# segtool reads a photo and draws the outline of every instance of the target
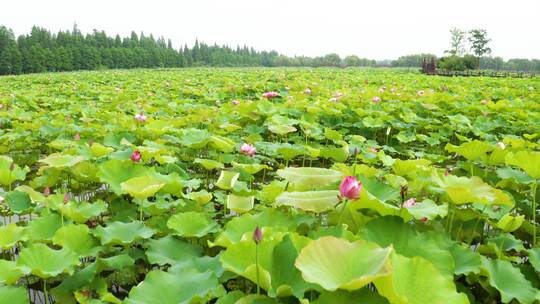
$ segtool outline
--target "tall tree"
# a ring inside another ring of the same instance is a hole
[[[464,54],[465,52],[466,32],[458,28],[452,28],[450,31],[450,49],[444,52],[452,56],[460,56]]]
[[[491,53],[491,48],[488,47],[488,43],[492,40],[487,38],[487,31],[483,29],[474,29],[469,31],[469,37],[468,39],[471,45],[471,49],[478,59],[478,67],[480,63],[480,58],[485,55]]]

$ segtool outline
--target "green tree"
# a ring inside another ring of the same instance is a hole
[[[483,29],[474,29],[469,32],[469,37],[468,39],[471,45],[471,51],[477,56],[478,62],[478,67],[480,63],[480,58],[485,55],[491,53],[491,48],[488,47],[488,43],[492,40],[487,38],[487,31]]]
[[[450,49],[445,51],[445,53],[450,55],[451,56],[462,56],[465,52],[466,32],[458,28],[452,28],[450,31]]]

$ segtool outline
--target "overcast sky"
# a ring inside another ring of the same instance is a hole
[[[449,45],[449,29],[454,26],[464,29],[485,28],[492,40],[491,47],[494,55],[506,58],[540,58],[540,0],[373,0],[369,1],[337,0],[324,1],[314,0],[139,0],[94,0],[90,1],[70,0],[2,0],[0,4],[0,23],[14,30],[17,35],[29,32],[32,25],[39,25],[54,31],[61,29],[71,29],[75,21],[84,33],[95,29],[104,30],[110,35],[128,35],[133,30],[172,39],[175,48],[187,42],[190,46],[196,38],[209,43],[252,46],[259,50],[274,50],[287,55],[299,55],[316,56],[334,52],[343,56],[351,54],[376,59],[393,59],[401,55],[425,52],[441,55]]]

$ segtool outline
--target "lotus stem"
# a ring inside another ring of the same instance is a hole
[[[257,243],[256,245],[255,259],[256,265],[256,271],[257,289],[257,293],[259,296],[260,292],[260,282],[259,271],[258,254],[258,249],[259,245]]]
[[[43,282],[43,289],[44,293],[45,301],[46,304],[49,304],[49,298],[48,294],[47,285],[46,279],[44,279]]]
[[[536,234],[537,236],[536,227],[536,196],[537,186],[537,182],[536,179],[532,187],[532,207],[533,227],[533,242],[532,247],[535,247],[536,245]]]
[[[348,200],[345,200],[342,206],[338,220],[337,226],[340,227],[341,225],[343,214],[347,205]]]

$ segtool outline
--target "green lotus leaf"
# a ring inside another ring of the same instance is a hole
[[[378,181],[376,178],[369,178],[360,176],[359,180],[361,181],[363,186],[358,199],[352,202],[350,206],[355,209],[370,209],[376,211],[380,216],[393,215],[398,215],[403,217],[408,220],[412,216],[406,212],[402,212],[401,208],[387,202],[395,200],[399,197],[399,190],[394,188],[391,186]]]
[[[408,258],[395,253],[391,257],[392,271],[390,275],[377,279],[374,283],[380,295],[386,297],[390,303],[431,304],[435,303],[456,304],[468,304],[469,300],[465,294],[457,292],[452,276],[443,275],[428,261],[420,257]]]
[[[302,167],[304,168],[287,167],[287,168],[278,170],[277,175],[289,182],[298,186],[303,189],[310,189],[322,187],[334,183],[339,182],[343,178],[343,174],[341,172],[329,169],[322,168]]]
[[[518,167],[524,171],[531,177],[535,179],[540,179],[540,152],[520,151],[516,153],[511,153],[507,154],[506,159],[506,164],[513,165]]]
[[[67,203],[58,205],[58,208],[61,212],[64,217],[69,218],[78,223],[84,223],[90,219],[94,218],[107,211],[107,206],[105,202],[101,200],[98,200],[91,203],[83,201],[84,202],[76,202],[75,200],[71,200]]]
[[[240,175],[239,173],[234,171],[222,170],[220,175],[215,185],[222,189],[227,190],[228,190],[232,189],[235,185]]]
[[[386,216],[376,218],[370,221],[360,229],[358,235],[363,239],[377,244],[382,247],[387,247],[392,246],[396,253],[408,257],[420,256],[431,262],[438,268],[440,273],[449,275],[455,272],[455,263],[452,254],[446,246],[441,246],[437,239],[426,233],[420,233],[415,230],[413,226],[405,224],[402,218]]]
[[[25,236],[28,240],[37,241],[47,241],[52,240],[56,232],[62,225],[61,217],[55,213],[50,214],[41,216],[38,218],[30,221],[24,232]]]
[[[228,247],[230,244],[238,242],[243,239],[251,239],[253,232],[257,226],[262,229],[265,227],[271,227],[275,231],[295,231],[297,226],[304,222],[312,221],[312,218],[301,216],[288,214],[278,210],[272,209],[267,209],[255,214],[243,214],[242,216],[234,218],[225,225],[224,229],[215,240],[214,245],[218,245],[224,247]]]
[[[244,213],[253,209],[254,205],[254,197],[252,196],[240,196],[232,194],[229,194],[227,197],[226,205],[228,209],[232,210],[238,213]]]
[[[335,190],[324,190],[322,191],[289,192],[282,192],[275,200],[277,206],[282,206],[282,205],[294,207],[306,211],[320,213],[334,209],[335,205],[339,203],[339,191]]]
[[[469,160],[475,161],[476,160],[482,160],[487,158],[487,153],[494,150],[494,146],[491,145],[482,141],[475,140],[463,143],[459,146],[455,146],[451,144],[446,144],[445,149],[449,152],[456,153],[464,157]]]
[[[243,297],[237,300],[234,304],[279,304],[278,300],[262,295],[252,294]]]
[[[105,146],[99,143],[93,143],[90,147],[91,153],[92,151],[93,156],[98,157],[102,157],[109,154],[114,151],[114,148],[108,147]]]
[[[521,184],[528,184],[534,182],[534,179],[528,176],[528,175],[521,171],[517,169],[514,169],[507,167],[503,168],[497,168],[496,172],[499,178],[503,179],[510,180],[513,182]]]
[[[529,261],[530,263],[537,272],[540,272],[540,247],[536,247],[528,250]]]
[[[199,164],[205,168],[207,170],[222,169],[224,168],[224,164],[220,162],[214,160],[208,159],[202,159],[198,158],[193,161],[193,162]]]
[[[180,140],[180,143],[185,146],[195,149],[199,149],[204,147],[208,143],[210,139],[210,135],[207,131],[191,128],[189,129],[185,129],[183,130],[184,134]]]
[[[262,164],[242,164],[234,162],[232,162],[233,167],[238,169],[242,169],[249,173],[249,174],[253,175],[265,169],[268,170],[269,170],[273,169],[269,166]]]
[[[500,292],[502,303],[509,303],[514,299],[524,304],[530,303],[534,303],[538,296],[538,292],[524,276],[519,269],[514,267],[510,262],[502,260],[490,260],[482,256],[483,267],[485,270],[484,274],[487,275],[489,284]]]
[[[480,254],[471,250],[470,248],[465,247],[458,244],[454,244],[450,249],[450,250],[455,262],[455,266],[454,275],[466,274],[470,274],[472,273],[476,274],[480,272],[481,270],[482,263]]]
[[[148,243],[148,247],[146,254],[150,263],[162,265],[167,264],[174,265],[180,262],[191,258],[200,256],[202,252],[200,248],[171,236],[167,236],[157,240],[151,239]]]
[[[187,237],[202,237],[209,233],[217,232],[218,227],[217,223],[207,214],[202,212],[185,212],[183,213],[179,213],[171,216],[167,223],[167,227],[174,230],[174,233],[177,235]]]
[[[243,292],[240,290],[234,290],[219,298],[216,302],[216,304],[236,304],[238,300],[239,300],[245,296]]]
[[[8,205],[11,211],[16,214],[20,214],[29,213],[33,209],[33,205],[29,195],[25,192],[15,190],[8,193],[4,198]]]
[[[184,182],[176,171],[172,173],[167,175],[156,173],[151,176],[155,178],[164,184],[159,191],[159,193],[166,193],[171,194],[177,196],[182,196],[182,191],[184,187]]]
[[[416,178],[419,173],[428,171],[431,165],[431,161],[424,159],[420,159],[404,160],[396,159],[392,166],[393,171],[398,175],[403,176],[407,176],[412,178]]]
[[[0,286],[0,303],[19,304],[30,304],[28,295],[28,291],[25,287],[8,286]]]
[[[276,134],[280,135],[284,135],[292,132],[296,132],[297,130],[294,126],[288,125],[281,125],[271,124],[268,126],[268,130],[273,133]]]
[[[214,256],[216,257],[204,256],[199,257],[195,256],[187,257],[184,259],[176,261],[174,265],[168,269],[168,273],[175,273],[187,271],[192,271],[203,272],[210,271],[215,274],[216,277],[220,278],[223,274],[225,270],[222,265],[220,259],[220,255]]]
[[[85,158],[81,156],[77,156],[66,154],[58,153],[54,153],[39,161],[46,164],[50,167],[71,167],[85,160]]]
[[[129,292],[129,297],[123,302],[126,304],[142,304],[155,303],[158,298],[160,304],[166,304],[190,303],[191,299],[195,297],[203,297],[218,285],[217,278],[210,272],[201,273],[195,272],[186,272],[179,274],[172,274],[158,270],[153,270],[148,273],[143,281]]]
[[[306,152],[303,148],[299,147],[291,146],[282,146],[278,148],[277,147],[276,151],[282,158],[286,160],[290,160],[300,155],[302,155]],[[317,155],[318,157],[318,152]]]
[[[34,204],[41,203],[45,203],[46,201],[46,197],[41,193],[26,185],[23,185],[16,187],[15,190],[16,191],[24,192],[28,194],[31,200]]]
[[[150,176],[138,176],[121,183],[120,186],[123,192],[131,195],[131,196],[140,200],[143,200],[154,195],[165,185],[162,181],[154,177]]]
[[[235,146],[235,142],[229,138],[215,135],[210,137],[210,143],[209,141],[210,146],[217,150],[225,153],[229,153],[233,151],[234,151]]]
[[[96,255],[100,248],[97,246],[98,244],[97,240],[90,234],[90,229],[85,225],[79,225],[72,224],[61,227],[57,230],[53,238],[53,243],[57,244],[65,248],[69,249],[79,255],[83,257]]]
[[[32,274],[42,278],[54,277],[62,273],[67,272],[71,273],[73,271],[72,267],[78,264],[79,260],[76,254],[70,250],[66,248],[59,250],[55,250],[43,244],[37,243],[25,248],[23,248],[17,261],[18,267],[26,274]]]
[[[11,285],[17,282],[18,279],[23,275],[23,271],[18,267],[17,267],[16,263],[17,262],[0,259],[0,283],[3,284]]]
[[[516,230],[523,224],[524,220],[524,215],[515,216],[508,213],[507,212],[496,224],[496,226],[506,232],[512,232]]]
[[[213,198],[213,194],[205,190],[201,190],[203,191],[192,192],[182,195],[186,198],[194,201],[202,205],[209,203],[212,199]]]
[[[391,271],[391,267],[388,258],[393,249],[389,248],[381,248],[376,245],[363,241],[351,242],[331,236],[326,236],[313,241],[303,248],[298,257],[295,264],[298,269],[302,272],[302,276],[306,281],[318,284],[327,290],[334,291],[338,289],[342,289],[351,291],[359,289],[378,278],[388,275]]]
[[[89,161],[84,161],[77,164],[70,168],[70,172],[74,175],[77,180],[83,182],[95,182],[97,178],[96,177],[98,172],[98,168],[95,165],[95,164]]]
[[[113,159],[103,163],[98,166],[99,172],[97,174],[101,181],[108,184],[113,192],[119,195],[125,194],[124,193],[121,188],[121,183],[122,183],[132,178],[140,176],[144,176],[151,173],[151,170],[139,164],[135,164],[131,161],[127,160],[117,160]]]
[[[502,205],[513,206],[514,204],[512,199],[508,194],[485,183],[479,177],[475,176],[470,178],[464,177],[460,177],[453,175],[449,175],[444,177],[436,176],[434,177],[434,181],[447,193],[453,203],[457,204],[478,203],[489,205]]]
[[[332,292],[325,291],[321,293],[319,297],[312,303],[315,304],[355,304],[359,303],[380,304],[389,304],[387,300],[375,292],[373,292],[366,288],[362,288],[362,289],[350,292],[343,290],[339,290]]]
[[[344,162],[348,159],[349,155],[349,148],[347,144],[346,143],[339,147],[327,147],[321,148],[320,152],[320,156],[322,157],[331,159],[337,162]]]
[[[11,223],[0,227],[0,248],[4,250],[10,249],[14,247],[18,242],[25,240],[24,233],[24,228],[17,226],[15,223]]]
[[[150,238],[154,234],[154,230],[151,229],[145,226],[143,222],[139,221],[134,221],[128,223],[118,222],[114,222],[110,223],[105,227],[100,226],[96,228],[94,234],[101,240],[101,244],[104,245],[111,244],[128,245],[138,240]]]
[[[15,164],[11,158],[7,156],[0,156],[0,184],[4,185],[9,187],[12,183],[18,180],[21,181],[25,180],[27,173],[31,170],[27,167],[22,168]]]
[[[421,202],[418,202],[413,206],[406,209],[408,213],[409,213],[416,219],[421,219],[426,218],[430,220],[434,220],[438,216],[442,218],[446,217],[448,211],[448,207],[446,204],[438,205],[433,202],[434,201],[429,200],[425,200]]]

